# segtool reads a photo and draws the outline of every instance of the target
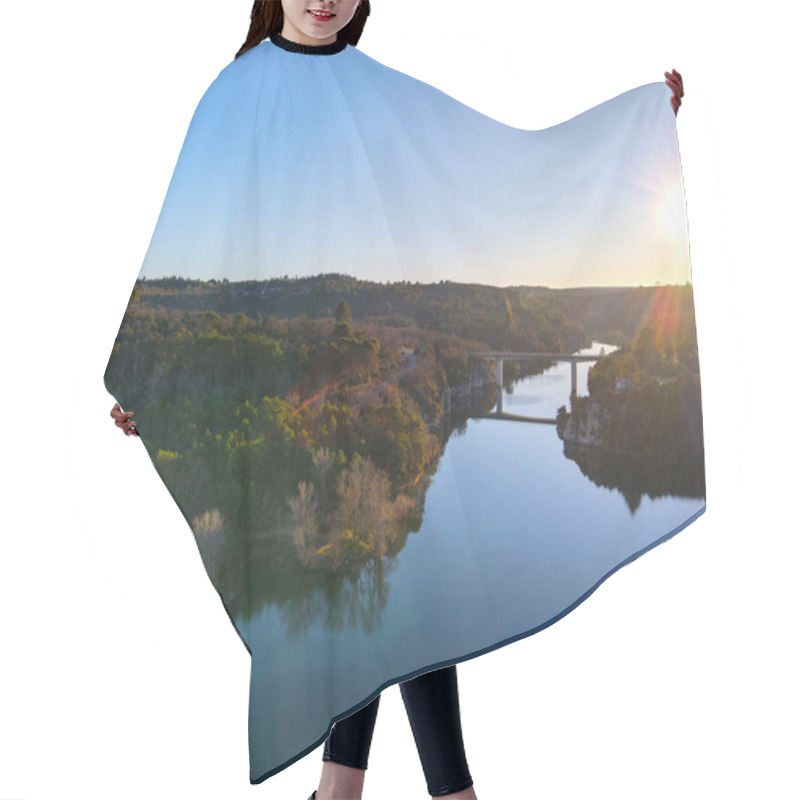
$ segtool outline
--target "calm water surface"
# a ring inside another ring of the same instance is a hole
[[[627,558],[676,529],[704,508],[704,498],[643,495],[633,511],[620,490],[596,486],[565,453],[554,425],[481,418],[469,419],[463,433],[451,435],[428,491],[421,530],[410,535],[391,570],[361,577],[356,583],[304,597],[293,607],[267,605],[245,623],[254,659],[260,664],[251,677],[251,752],[287,753],[286,759],[325,735],[330,719],[355,711],[391,680],[396,681],[464,657],[541,626],[564,611]],[[570,364],[554,364],[542,374],[521,379],[503,397],[503,411],[517,415],[552,418],[561,404],[569,407]],[[578,394],[587,394],[588,363],[578,364]],[[279,727],[259,725],[259,708],[268,720],[283,720]],[[593,354],[615,348],[597,343],[580,353]],[[279,697],[271,690],[277,679],[283,688]],[[257,567],[250,580],[259,580]]]

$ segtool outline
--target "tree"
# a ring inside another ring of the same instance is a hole
[[[590,369],[588,375],[588,387],[590,395],[593,399],[602,401],[615,393],[616,380],[617,374],[617,359],[612,354],[599,359]]]
[[[343,299],[340,302],[337,307],[336,314],[336,323],[339,324],[343,323],[352,319],[351,313],[347,301]]]
[[[330,471],[334,464],[335,458],[335,453],[329,448],[325,448],[319,447],[312,454],[312,462],[317,473],[317,477],[320,488],[320,494],[325,498],[327,479]]]
[[[629,378],[634,379],[639,371],[639,367],[637,362],[630,350],[626,350],[619,364],[618,373],[618,377],[623,378]]]
[[[297,484],[298,494],[294,497],[287,498],[287,503],[290,508],[294,525],[292,532],[292,538],[301,561],[305,566],[309,563],[313,547],[313,542],[318,530],[316,515],[317,503],[313,484],[302,481]]]
[[[356,454],[349,466],[338,476],[337,489],[339,504],[335,517],[333,528],[333,544],[335,563],[338,567],[340,531],[351,530],[355,537],[365,543],[371,543],[377,555],[382,556],[385,551],[385,538],[391,517],[390,480],[369,458],[362,458]]]

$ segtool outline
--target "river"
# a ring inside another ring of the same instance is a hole
[[[352,712],[388,684],[501,646],[540,630],[570,611],[622,564],[686,526],[705,509],[705,498],[640,493],[634,503],[619,490],[595,483],[568,457],[554,425],[472,417],[462,433],[450,436],[427,493],[422,524],[397,555],[391,569],[298,598],[296,605],[264,605],[248,620],[239,619],[259,665],[251,679],[251,753],[271,753],[262,771],[270,770],[283,753],[297,753],[326,733],[328,720]],[[570,364],[557,363],[541,374],[522,378],[503,397],[503,411],[517,415],[554,418],[559,405],[569,406]],[[590,362],[578,364],[578,394],[586,394]],[[285,728],[258,725],[260,707],[268,720],[287,718]],[[596,343],[578,354],[610,353],[615,347]],[[259,580],[257,565],[250,579]]]

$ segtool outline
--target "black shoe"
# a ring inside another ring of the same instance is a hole
[[[315,800],[316,792],[316,790],[314,790],[314,791],[310,797],[309,796],[308,800]]]

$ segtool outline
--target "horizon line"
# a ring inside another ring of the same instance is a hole
[[[688,280],[682,283],[663,283],[659,282],[644,284],[604,284],[557,286],[542,284],[510,284],[502,285],[444,279],[437,281],[424,282],[407,280],[381,281],[360,278],[344,273],[319,273],[315,275],[291,276],[286,275],[267,278],[245,278],[234,280],[226,278],[198,278],[173,275],[150,278],[141,275],[137,277],[136,282],[181,281],[210,284],[235,284],[303,281],[329,277],[338,277],[347,278],[362,283],[374,284],[379,286],[408,285],[436,286],[450,284],[461,286],[476,286],[499,289],[543,289],[550,290],[659,288],[691,286],[692,282]]]

